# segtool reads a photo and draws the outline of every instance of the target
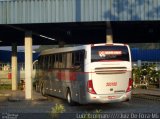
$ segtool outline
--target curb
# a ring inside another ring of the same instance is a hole
[[[25,101],[22,99],[18,99],[8,98],[8,101],[11,102],[16,102]]]
[[[0,97],[9,96],[11,96],[11,94],[0,94]]]
[[[132,94],[133,99],[134,98],[145,99],[155,101],[160,101],[160,96],[153,95],[147,94]]]
[[[8,100],[11,95],[9,94],[0,94],[0,102],[8,101]]]

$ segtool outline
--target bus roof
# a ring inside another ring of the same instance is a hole
[[[90,45],[83,45],[79,46],[67,47],[58,48],[54,48],[45,50],[40,53],[40,55],[44,55],[58,53],[69,52],[78,50],[82,50],[89,46]]]
[[[105,46],[103,45],[112,46],[127,46],[127,44],[115,43],[101,43],[99,44],[90,44],[93,46]]]
[[[58,53],[69,52],[79,50],[83,50],[87,48],[87,47],[91,47],[92,45],[92,47],[97,46],[102,46],[107,45],[105,46],[109,45],[110,47],[110,45],[115,46],[129,46],[127,44],[113,43],[101,43],[99,44],[94,44],[82,45],[69,47],[55,48],[45,50],[40,53],[40,55],[44,55]]]

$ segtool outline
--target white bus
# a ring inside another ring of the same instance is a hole
[[[38,60],[38,70],[37,77],[36,90],[38,90],[44,95],[51,95],[62,98],[67,99],[68,104],[73,105],[75,101],[81,104],[94,103],[107,103],[116,102],[127,101],[131,99],[131,94],[132,82],[131,75],[132,77],[131,55],[129,46],[125,44],[117,44],[94,44],[78,46],[75,47],[57,48],[46,50],[41,53]]]

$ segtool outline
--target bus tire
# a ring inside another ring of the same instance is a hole
[[[73,106],[74,104],[75,106],[75,103],[72,99],[71,93],[69,89],[68,88],[66,98],[69,105]]]

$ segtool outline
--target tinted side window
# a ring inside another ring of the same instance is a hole
[[[59,57],[58,59],[58,54],[55,54],[55,57],[54,68],[58,68],[58,63],[59,65],[58,61]]]
[[[67,66],[67,53],[63,53],[62,56],[62,68],[66,68]]]
[[[72,53],[72,66],[80,66],[80,69],[83,70],[84,65],[84,61],[85,51],[81,50],[82,51],[77,51]]]

